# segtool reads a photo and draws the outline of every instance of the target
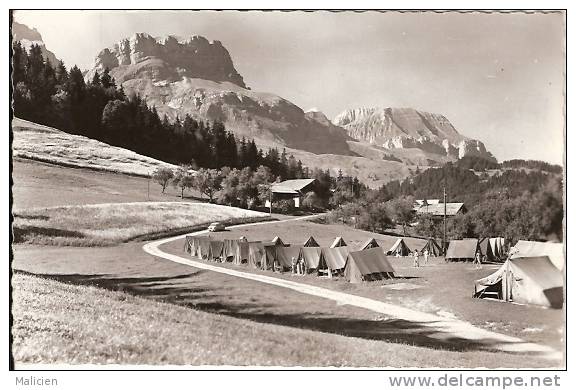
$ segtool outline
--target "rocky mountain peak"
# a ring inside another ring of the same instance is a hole
[[[49,62],[54,67],[58,66],[59,61],[53,52],[52,52],[46,48],[41,35],[37,29],[29,27],[23,24],[13,21],[11,33],[12,33],[12,41],[19,41],[24,48],[29,51],[32,45],[38,45],[42,52],[44,59]]]
[[[220,41],[211,41],[201,36],[195,36],[185,39],[171,35],[163,37],[154,37],[146,33],[135,33],[130,37],[121,40],[111,47],[103,49],[95,58],[95,67],[88,73],[87,78],[92,77],[95,71],[102,71],[106,68],[115,71],[113,75],[119,83],[142,76],[158,81],[164,80],[171,81],[179,80],[184,77],[197,78],[219,82],[227,81],[244,88],[246,87],[242,77],[235,69],[229,53]]]
[[[333,123],[346,129],[351,137],[359,141],[375,144],[387,149],[405,149],[416,148],[427,152],[455,158],[461,158],[466,155],[471,155],[493,159],[492,155],[488,152],[481,141],[473,140],[460,134],[445,116],[438,114],[421,111],[411,108],[362,107],[346,110],[336,116]]]
[[[305,115],[308,119],[313,120],[325,126],[334,126],[332,122],[329,120],[325,114],[316,108],[313,108],[306,111],[305,110]]]

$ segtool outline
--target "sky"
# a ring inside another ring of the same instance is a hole
[[[270,92],[286,98],[304,109],[317,108],[331,118],[346,109],[361,107],[409,107],[445,115],[462,135],[481,140],[500,161],[514,158],[537,159],[559,164],[563,161],[565,42],[563,14],[391,12],[350,12],[172,11],[15,11],[14,19],[39,30],[47,47],[69,67],[75,64],[84,69],[92,68],[94,58],[102,49],[137,32],[145,32],[155,36],[176,35],[182,37],[201,35],[210,40],[220,40],[230,53],[236,68],[251,89],[261,92]]]

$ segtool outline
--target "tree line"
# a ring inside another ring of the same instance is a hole
[[[464,161],[450,162],[439,168],[430,168],[401,181],[392,181],[378,189],[365,191],[360,197],[344,203],[330,214],[331,221],[346,223],[363,229],[383,233],[401,225],[403,232],[423,237],[443,237],[443,219],[414,212],[414,199],[443,199],[443,189],[447,188],[447,202],[464,202],[468,212],[447,218],[447,239],[480,238],[502,236],[514,242],[520,239],[531,240],[563,240],[563,181],[557,166],[541,162],[517,160],[500,164],[499,168],[505,167],[510,169],[499,169],[492,174],[475,172],[470,168],[470,164],[480,167],[483,163],[472,163],[470,159]],[[491,161],[485,166],[493,166]]]
[[[14,114],[25,119],[58,128],[69,133],[81,135],[167,162],[175,164],[186,164],[198,168],[220,169],[226,167],[241,169],[248,167],[254,171],[260,166],[267,166],[274,175],[285,179],[309,177],[311,171],[291,155],[274,147],[264,151],[256,146],[255,142],[246,138],[238,139],[219,122],[210,123],[194,119],[188,115],[171,121],[165,116],[161,118],[155,107],[149,107],[143,99],[137,95],[126,96],[121,85],[116,84],[108,69],[96,74],[87,83],[81,70],[75,65],[69,71],[61,60],[55,68],[43,58],[40,46],[32,45],[29,52],[17,41],[13,46],[13,62],[12,77]]]
[[[276,176],[269,167],[261,165],[255,170],[249,167],[241,169],[226,167],[220,169],[206,168],[195,169],[190,165],[182,165],[175,169],[161,167],[157,168],[152,175],[152,179],[160,185],[163,193],[170,185],[178,189],[182,199],[186,190],[194,190],[212,202],[230,206],[254,209],[264,206],[267,200],[273,199],[274,208],[277,212],[288,213],[295,211],[294,201],[287,199],[283,200],[275,199],[270,194],[272,184],[281,181],[280,176]],[[337,177],[332,177],[329,171],[316,168],[310,172],[315,181],[310,191],[305,194],[302,203],[304,209],[316,211],[334,207],[341,202],[349,202],[367,192],[367,187],[358,181],[356,177],[344,176],[340,170]]]

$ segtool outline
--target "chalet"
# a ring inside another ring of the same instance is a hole
[[[416,209],[416,214],[419,215],[428,214],[434,217],[444,217],[444,203],[430,203],[428,204],[424,204],[420,206]],[[459,214],[463,214],[467,212],[467,210],[464,203],[456,202],[458,203],[452,202],[454,203],[446,203],[446,217],[452,217]]]
[[[317,181],[314,179],[293,179],[277,183],[275,183],[271,186],[271,190],[274,200],[283,199],[293,199],[295,207],[299,208],[305,194],[310,191],[313,191],[314,183]]]

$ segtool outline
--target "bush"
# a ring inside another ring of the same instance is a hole
[[[294,201],[292,200],[280,200],[273,203],[273,211],[277,212],[281,214],[290,214],[294,212],[295,210]]]

